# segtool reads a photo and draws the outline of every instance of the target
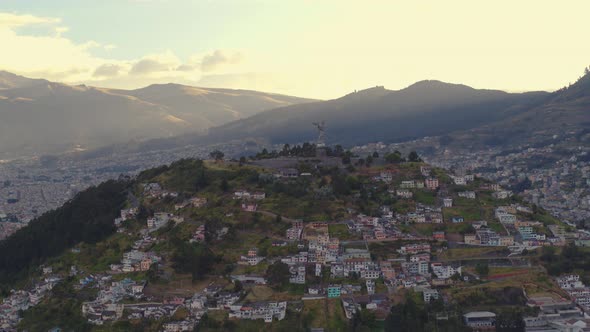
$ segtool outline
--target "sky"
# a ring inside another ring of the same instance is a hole
[[[431,79],[464,84],[477,88],[499,89],[509,91],[556,90],[576,80],[590,63],[590,44],[587,37],[590,0],[553,1],[525,0],[514,1],[432,0],[395,1],[391,0],[91,0],[0,0],[0,69],[31,77],[38,77],[60,82],[118,88],[136,88],[155,83],[178,83],[198,86],[249,89],[322,99],[336,98],[353,91],[380,85],[390,89],[401,89],[419,80]]]

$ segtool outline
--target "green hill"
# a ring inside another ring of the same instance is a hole
[[[195,294],[203,294],[208,286],[215,286],[225,293],[237,292],[240,304],[249,305],[263,301],[287,301],[286,318],[268,323],[230,318],[228,308],[208,311],[200,326],[205,330],[260,330],[283,331],[287,326],[294,331],[305,331],[315,326],[341,331],[352,327],[379,330],[392,324],[412,324],[396,316],[397,310],[408,310],[394,305],[409,297],[415,298],[419,315],[425,315],[420,327],[427,330],[436,322],[424,312],[460,311],[480,309],[481,297],[489,296],[484,302],[499,312],[512,309],[511,301],[524,311],[522,288],[529,294],[558,291],[539,267],[489,267],[485,282],[453,278],[454,288],[437,288],[450,302],[425,303],[419,294],[400,288],[390,293],[391,282],[381,277],[375,280],[376,293],[390,306],[373,311],[364,307],[351,321],[345,318],[341,298],[301,301],[309,286],[337,284],[359,287],[354,296],[360,302],[368,298],[365,280],[355,273],[347,276],[332,275],[328,263],[317,276],[315,263],[309,265],[304,284],[289,283],[289,267],[280,260],[300,254],[299,243],[286,241],[286,233],[298,219],[303,221],[303,245],[324,234],[336,241],[340,255],[349,250],[368,250],[372,262],[379,264],[408,259],[397,251],[405,244],[427,243],[429,257],[438,262],[462,265],[468,275],[477,275],[488,259],[498,261],[507,260],[508,249],[497,245],[471,246],[462,244],[463,235],[475,233],[474,225],[486,219],[490,231],[502,236],[516,236],[516,231],[505,228],[494,216],[495,207],[504,206],[511,209],[521,206],[526,212],[514,212],[520,221],[535,222],[535,232],[549,234],[548,225],[562,225],[542,210],[528,206],[517,197],[496,198],[489,181],[476,178],[465,184],[455,184],[452,177],[441,169],[432,169],[429,173],[439,179],[439,187],[428,189],[416,184],[424,181],[428,166],[421,162],[406,162],[401,158],[374,157],[371,166],[352,157],[352,164],[340,164],[341,159],[334,157],[324,164],[313,157],[291,157],[293,167],[308,175],[281,179],[270,166],[272,159],[254,160],[247,163],[186,159],[143,172],[130,182],[110,181],[81,193],[61,208],[44,215],[0,244],[0,274],[3,287],[27,288],[43,279],[39,266],[52,267],[51,275],[62,279],[39,304],[23,313],[19,329],[46,330],[58,326],[66,330],[134,330],[157,331],[167,322],[194,318],[195,309],[188,304]],[[82,304],[115,292],[120,283],[145,285],[140,296],[113,300],[126,305],[124,313],[115,323],[106,318],[103,326],[88,324],[89,315],[82,315]],[[182,300],[174,312],[157,319],[131,318],[128,306],[146,303],[166,309],[167,301]],[[122,261],[133,252],[151,256],[149,269],[121,270]],[[267,279],[267,285],[232,282],[234,276],[253,276]],[[137,206],[137,214],[115,226],[120,209]],[[440,210],[440,222],[412,219],[423,209],[428,209],[429,218]],[[555,263],[558,251],[545,258],[554,274],[569,268]],[[460,319],[441,323],[448,330],[457,330],[462,324]],[[260,262],[245,264],[245,257],[253,247]],[[241,191],[265,194],[262,198],[236,198]],[[388,237],[380,238],[373,232],[376,221]],[[533,252],[520,258],[538,263],[539,254]],[[163,224],[151,228],[157,215],[167,216]],[[442,198],[453,198],[453,207],[441,207]],[[395,192],[402,189],[411,192],[411,197],[401,197]],[[474,199],[459,196],[466,191],[476,192]],[[242,204],[256,204],[256,211],[247,211]],[[356,223],[363,231],[350,229],[350,222]],[[386,217],[384,207],[393,212],[394,218]],[[451,220],[458,216],[464,220],[458,223]],[[436,238],[438,232],[443,232],[443,238]]]

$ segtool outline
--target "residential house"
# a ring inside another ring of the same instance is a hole
[[[281,168],[283,169],[279,169],[278,171],[275,175],[276,177],[285,178],[296,178],[299,176],[299,172],[297,169],[293,168]]]
[[[473,191],[461,191],[463,192],[459,192],[458,195],[460,197],[470,199],[475,199],[476,197],[476,193]]]
[[[425,303],[428,303],[439,298],[440,296],[438,290],[429,288],[427,288],[423,290],[423,299]]]
[[[285,318],[286,312],[287,302],[254,302],[256,303],[251,303],[239,305],[234,305],[230,306],[229,318],[248,319],[254,320],[259,319],[263,319],[267,323],[271,323],[274,319],[281,320]]]
[[[205,206],[207,203],[207,198],[194,197],[190,199],[190,203],[194,206],[192,207],[199,208]]]
[[[451,208],[453,205],[453,199],[451,198],[444,198],[443,201],[443,206],[446,208]]]
[[[401,247],[398,251],[401,254],[415,254],[423,252],[430,252],[430,244],[426,243],[422,243],[418,244],[408,244]]]
[[[306,269],[305,265],[299,265],[297,266],[292,266],[289,268],[291,276],[290,277],[289,282],[295,284],[305,284],[306,280]]]
[[[241,205],[243,211],[250,212],[256,212],[257,210],[257,204],[249,203],[243,203],[242,206]]]
[[[499,244],[499,235],[495,232],[493,230],[481,228],[481,229],[476,230],[477,237],[479,238],[481,244],[483,245],[494,246],[498,246]]]
[[[510,191],[503,190],[501,191],[497,191],[493,193],[492,194],[493,197],[497,199],[506,199],[512,196],[512,192]]]
[[[433,239],[439,241],[444,241],[445,239],[445,232],[443,231],[437,231],[433,232]]]
[[[380,266],[381,270],[381,274],[382,274],[384,279],[387,280],[391,280],[395,278],[396,274],[395,275],[395,270],[392,266],[391,262],[381,262]]]
[[[514,244],[514,237],[512,236],[500,236],[499,241],[499,246],[506,246],[506,247],[515,245]]]
[[[464,222],[464,218],[461,216],[454,216],[451,218],[451,222],[454,223],[462,223]]]
[[[406,180],[402,181],[399,187],[405,189],[412,189],[416,188],[416,184],[414,180]]]
[[[456,185],[466,185],[467,183],[465,177],[461,176],[451,176],[451,177],[453,181]]]
[[[373,280],[366,280],[366,282],[367,294],[371,295],[375,294],[375,281]]]
[[[480,245],[481,243],[481,242],[477,236],[476,234],[465,234],[464,237],[464,243],[470,245]]]
[[[432,171],[431,167],[427,166],[421,166],[420,169],[421,174],[425,177],[429,177]]]
[[[483,311],[477,312],[470,312],[463,315],[464,319],[464,323],[469,327],[475,330],[483,330],[487,329],[491,330],[495,330],[496,320],[496,316],[493,312]]]
[[[327,292],[328,298],[339,298],[341,295],[341,289],[342,289],[341,285],[329,285],[327,289]]]
[[[442,279],[446,279],[450,278],[454,275],[457,274],[461,275],[461,267],[454,267],[450,265],[445,265],[441,263],[437,262],[436,263],[432,263],[431,266],[433,272],[436,276],[437,278]]]
[[[413,197],[413,193],[411,191],[403,189],[399,189],[396,191],[396,195],[403,198],[408,199],[412,198]]]

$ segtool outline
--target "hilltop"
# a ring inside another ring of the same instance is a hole
[[[57,326],[65,329],[102,331],[116,328],[154,331],[198,324],[202,330],[305,330],[317,326],[338,331],[352,329],[387,329],[398,325],[414,331],[430,330],[436,323],[441,330],[455,331],[466,329],[461,314],[470,311],[492,310],[501,324],[521,324],[523,315],[536,315],[536,311],[525,306],[536,298],[552,298],[557,302],[567,295],[541,266],[545,265],[552,276],[581,270],[586,278],[587,267],[578,263],[589,257],[585,250],[573,251],[568,244],[576,231],[497,185],[470,173],[452,174],[421,162],[415,153],[405,156],[398,153],[360,157],[338,148],[330,149],[327,157],[316,157],[314,145],[287,147],[279,153],[265,152],[241,161],[206,161],[187,159],[142,172],[136,178],[107,183],[79,194],[73,201],[31,223],[0,244],[0,277],[5,290],[16,287],[26,292],[2,294],[26,308],[19,328],[42,331]],[[427,312],[450,315],[449,321],[436,321]],[[34,248],[23,250],[23,243],[36,243]],[[418,319],[398,313],[410,310]],[[1,309],[10,314],[13,304]],[[87,214],[96,216],[85,222]]]

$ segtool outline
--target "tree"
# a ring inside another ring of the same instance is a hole
[[[213,252],[207,247],[201,244],[183,242],[179,241],[172,257],[173,267],[177,273],[191,273],[193,282],[201,279],[210,272],[217,259]]]
[[[266,275],[269,285],[276,288],[281,288],[286,286],[289,282],[290,273],[288,265],[280,261],[276,261],[276,262],[268,266],[266,273]]]
[[[373,157],[369,155],[369,156],[366,157],[365,162],[366,165],[369,166],[373,163]]]
[[[210,157],[216,161],[219,161],[223,159],[224,157],[224,153],[219,150],[215,150],[209,153]]]
[[[221,183],[220,185],[220,189],[224,192],[227,192],[229,190],[229,186],[227,181],[228,180],[224,178]]]
[[[519,193],[524,192],[524,191],[529,189],[532,187],[532,183],[530,179],[528,177],[523,180],[519,182],[515,185],[512,188],[514,192]]]
[[[590,67],[586,67],[588,68],[585,68],[584,74],[587,75],[589,75],[590,73]]]
[[[366,309],[361,309],[360,312],[360,320],[362,325],[370,328],[371,330],[377,327],[376,317],[374,312],[370,310]]]
[[[393,164],[403,162],[404,160],[402,157],[401,152],[400,152],[396,150],[392,153],[385,155],[385,160],[389,163]]]
[[[421,162],[422,160],[417,153],[418,152],[412,151],[411,151],[408,156],[408,160],[411,162]]]
[[[489,267],[487,263],[478,263],[475,268],[477,273],[481,276],[487,276],[489,272]]]
[[[496,325],[496,330],[500,332],[519,332],[525,330],[525,324],[523,320],[523,316],[521,311],[515,310],[517,311],[510,310],[508,311],[504,311],[499,314],[497,318]]]
[[[379,153],[376,151],[374,151],[372,155],[373,158],[375,159],[379,158]]]
[[[342,153],[342,163],[345,164],[350,164],[351,160],[351,159],[353,155],[351,151],[347,151]]]
[[[205,239],[207,243],[209,243],[216,240],[218,236],[218,232],[222,229],[222,225],[223,226],[221,221],[215,218],[211,218],[206,220],[205,225]]]
[[[233,291],[235,292],[239,292],[243,290],[243,285],[241,281],[239,280],[234,280],[234,286]]]
[[[426,331],[425,325],[429,319],[426,311],[415,303],[412,296],[408,296],[405,303],[392,306],[389,314],[385,322],[384,330],[387,331]]]
[[[275,221],[278,225],[279,224],[282,222],[282,216],[280,215],[276,215]]]
[[[256,224],[261,221],[261,214],[258,212],[254,212],[252,215],[252,223],[255,224]]]
[[[350,164],[351,160],[350,156],[346,155],[345,155],[341,158],[342,164]]]
[[[288,144],[284,144],[283,148],[280,153],[281,156],[289,156],[291,153],[290,145]]]
[[[158,264],[152,264],[146,274],[146,276],[149,282],[155,282],[159,280],[159,273]]]
[[[208,181],[205,173],[205,169],[202,165],[197,168],[195,176],[196,178],[194,182],[194,191],[198,191],[202,189],[208,185]]]

